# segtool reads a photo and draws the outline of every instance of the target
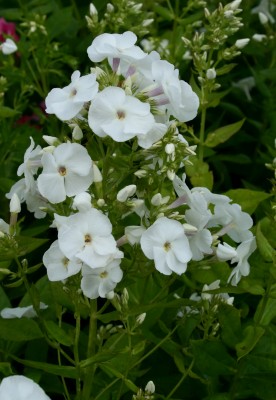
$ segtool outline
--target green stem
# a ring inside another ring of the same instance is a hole
[[[200,139],[199,148],[198,156],[200,161],[203,161],[204,157],[204,148],[205,132],[206,114],[206,108],[204,104],[203,106],[201,116],[200,130],[200,134],[199,141]],[[202,90],[202,102],[204,102],[205,101],[204,96],[204,90]]]
[[[76,328],[75,332],[74,351],[74,355],[75,363],[77,371],[76,388],[76,400],[80,400],[81,396],[81,383],[80,372],[81,374],[79,363],[80,362],[79,357],[79,347],[80,327],[80,321],[81,321],[79,309],[78,305],[76,305]]]
[[[91,357],[95,354],[96,346],[97,324],[97,300],[95,299],[90,301],[90,312],[89,333],[87,351],[87,359]],[[82,400],[89,400],[95,371],[95,365],[87,367],[85,372],[84,383],[83,387]]]
[[[188,375],[192,368],[194,364],[194,360],[193,359],[189,367],[185,372],[181,378],[175,386],[171,391],[167,397],[165,398],[166,400],[170,399],[175,392],[180,386],[185,379]]]

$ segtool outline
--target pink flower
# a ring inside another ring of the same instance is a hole
[[[19,39],[19,37],[16,33],[16,27],[15,23],[9,22],[7,22],[4,18],[0,18],[0,42],[4,42],[6,38],[6,36],[10,36],[11,37],[16,41],[20,40]]]

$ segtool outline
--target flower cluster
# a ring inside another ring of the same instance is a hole
[[[101,62],[107,59],[109,66],[105,71],[98,67],[92,69],[90,74],[82,76],[78,70],[72,74],[71,83],[65,87],[52,89],[46,99],[46,111],[67,122],[72,129],[73,140],[62,143],[55,137],[44,137],[49,146],[43,148],[35,145],[33,138],[17,174],[24,177],[13,186],[6,197],[11,198],[16,193],[21,202],[25,201],[29,211],[34,212],[36,218],[43,218],[47,213],[53,217],[52,227],[57,228],[57,239],[42,257],[50,281],[64,281],[73,276],[78,276],[82,293],[89,298],[110,297],[117,283],[121,281],[123,274],[120,264],[125,255],[118,248],[127,243],[133,246],[140,246],[146,260],[152,260],[157,270],[166,275],[184,273],[190,261],[200,261],[206,256],[237,263],[229,278],[232,284],[236,285],[242,276],[249,274],[248,258],[255,248],[255,240],[250,230],[253,220],[226,196],[213,194],[206,188],[197,187],[190,190],[185,182],[185,174],[182,179],[176,173],[183,167],[189,154],[194,154],[195,147],[191,147],[178,131],[177,124],[191,120],[196,116],[200,101],[189,84],[179,78],[179,71],[170,63],[161,59],[155,50],[148,54],[135,44],[137,38],[131,31],[120,34],[103,34],[94,39],[87,51],[90,61]],[[130,171],[126,168],[126,175],[121,177],[114,168],[118,151],[127,160],[126,150],[134,153],[137,149],[137,158]],[[91,152],[79,142],[87,138],[100,146],[104,159],[91,159]],[[132,216],[137,225],[125,225],[125,216]],[[156,185],[158,178],[164,185],[166,195],[163,196],[162,186]],[[131,180],[132,184],[122,187],[122,182]],[[147,184],[153,184],[152,191],[147,190]],[[112,235],[116,224],[117,239]],[[106,188],[111,185],[115,196]],[[118,227],[118,221],[122,221],[123,230]],[[240,244],[235,249],[234,243]]]

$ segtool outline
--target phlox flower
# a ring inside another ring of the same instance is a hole
[[[154,260],[155,268],[162,273],[169,276],[173,271],[180,275],[186,271],[187,267],[187,262],[191,260],[192,256],[188,240],[185,234],[183,226],[180,222],[165,217],[161,217],[141,235],[141,248],[144,253],[149,259]]]
[[[108,262],[113,258],[117,251],[116,242],[111,233],[112,229],[112,226],[107,216],[106,216],[97,209],[92,208],[86,212],[80,212],[72,215],[66,218],[58,219],[61,224],[58,230],[58,240],[60,249],[66,257],[70,260],[76,257],[92,268],[100,268],[105,267]]]
[[[227,261],[225,260],[230,260],[231,264],[237,263],[236,267],[232,271],[228,279],[228,281],[234,286],[236,286],[240,280],[242,276],[247,276],[250,271],[250,266],[248,262],[248,259],[252,253],[256,250],[256,240],[251,233],[251,237],[239,244],[239,245],[236,249],[226,243],[219,244],[217,250],[217,257],[222,260]]]
[[[50,91],[45,100],[46,106],[46,112],[50,114],[55,114],[59,119],[64,120],[69,120],[73,118],[80,112],[84,105],[84,103],[89,101],[93,99],[98,91],[98,84],[96,81],[96,74],[89,74],[81,77],[79,71],[75,71],[71,77],[71,83],[67,86],[61,89],[59,88],[55,88]]]
[[[74,257],[70,260],[63,254],[59,247],[58,240],[56,240],[44,254],[43,257],[43,262],[47,270],[47,274],[50,281],[61,281],[69,277],[78,273],[81,269],[83,263],[78,259]]]
[[[25,180],[26,189],[28,190],[32,189],[32,188],[34,184],[34,179],[33,175],[37,173],[39,167],[41,167],[41,160],[42,154],[41,156],[42,149],[40,145],[36,146],[32,137],[30,137],[31,143],[24,155],[24,162],[19,166],[17,171],[17,175],[20,176],[24,174]]]
[[[0,314],[3,319],[7,319],[20,318],[24,317],[27,318],[33,318],[37,316],[37,314],[32,305],[24,307],[6,308],[2,309]],[[46,309],[49,307],[47,305],[41,302],[39,308],[42,310]]]
[[[64,201],[67,196],[72,197],[87,190],[91,184],[93,180],[92,165],[92,161],[85,147],[76,143],[71,143],[67,142],[57,146],[52,153],[44,153],[41,160],[43,170],[37,180],[38,187],[40,194],[52,203],[58,203]]]
[[[90,107],[88,117],[88,122],[90,127],[98,136],[103,137],[107,135],[111,137],[118,142],[122,142],[131,139],[137,135],[146,135],[154,125],[155,121],[153,116],[150,111],[150,106],[148,103],[144,103],[132,96],[126,95],[125,91],[118,87],[108,87],[97,94]]]
[[[108,58],[109,63],[112,67],[114,59],[122,59],[131,61],[132,60],[139,60],[145,57],[146,53],[143,52],[141,48],[135,45],[137,40],[137,36],[132,32],[128,31],[121,34],[113,34],[105,33],[98,36],[94,39],[92,43],[87,50],[88,56],[92,62],[98,62],[102,61],[106,58]]]
[[[4,55],[8,55],[13,53],[17,51],[18,47],[17,46],[13,40],[9,38],[8,38],[0,45],[0,49]]]
[[[51,400],[45,393],[43,389],[35,382],[31,379],[24,376],[17,375],[13,375],[3,379],[0,385],[0,399],[3,400]]]
[[[122,257],[123,257],[123,252],[117,251],[114,256],[115,257],[102,268],[95,268],[93,269],[88,266],[84,265],[82,269],[82,273],[81,288],[85,296],[91,299],[95,299],[99,297],[106,298],[107,294],[112,291],[121,280],[123,276],[123,273],[119,265]]]

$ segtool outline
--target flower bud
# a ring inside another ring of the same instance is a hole
[[[144,322],[146,315],[146,313],[143,313],[139,315],[136,319],[137,324],[140,325]]]
[[[257,42],[261,42],[267,38],[268,37],[264,34],[259,34],[257,33],[253,35],[252,38],[254,40]]]
[[[236,10],[240,5],[242,1],[243,0],[235,0],[229,4],[228,5],[229,9],[234,10]]]
[[[149,381],[146,386],[145,389],[145,391],[151,394],[153,394],[155,391],[155,386],[153,382],[154,381]]]
[[[75,196],[75,197],[73,201],[73,206],[72,204],[73,209],[76,209],[80,211],[87,211],[91,209],[91,196],[89,193],[85,192],[84,192]]]
[[[111,13],[114,12],[114,6],[110,3],[108,3],[106,7],[107,11],[107,12]]]
[[[165,152],[170,155],[171,153],[172,155],[175,151],[175,145],[172,143],[168,143],[165,147]]]
[[[242,39],[238,39],[235,43],[236,48],[241,49],[243,48],[249,43],[250,39],[248,38],[244,38]]]
[[[168,170],[167,172],[167,176],[169,180],[173,181],[175,177],[175,171],[171,170]]]
[[[56,146],[60,144],[61,144],[61,143],[58,138],[53,136],[44,135],[42,136],[44,140],[48,145],[52,146]]]
[[[93,172],[93,176],[94,182],[102,182],[102,175],[98,167],[94,161],[92,166]]]
[[[136,191],[136,185],[129,185],[119,191],[117,195],[117,200],[120,202],[125,202],[129,197],[133,196]]]
[[[258,14],[260,22],[262,25],[266,25],[268,22],[268,17],[263,12],[259,12]]]
[[[72,132],[72,138],[75,140],[81,140],[83,137],[83,133],[81,129],[78,125],[75,125],[75,126]]]
[[[17,193],[14,193],[11,198],[10,203],[10,212],[13,213],[17,214],[20,213],[21,209],[21,204],[18,196]]]
[[[90,3],[89,8],[89,13],[91,17],[96,16],[94,15],[98,15],[98,12],[94,4],[92,3]]]
[[[206,71],[206,76],[208,80],[212,80],[216,78],[216,72],[214,68],[211,68]]]

